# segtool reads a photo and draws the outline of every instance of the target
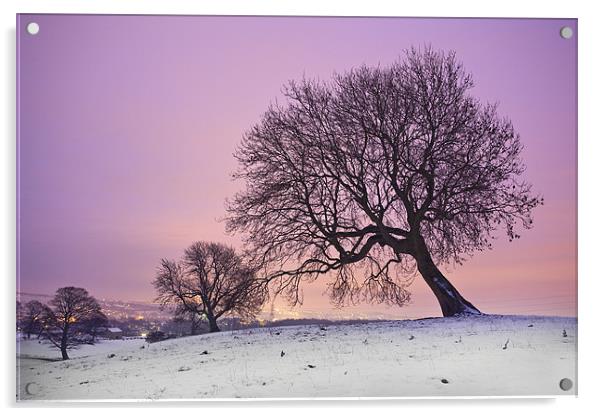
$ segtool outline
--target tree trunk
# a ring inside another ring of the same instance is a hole
[[[209,324],[210,328],[209,332],[219,332],[220,330],[217,324],[217,319],[216,319],[214,314],[213,311],[207,311],[207,317]]]
[[[210,331],[211,332],[219,332],[220,330],[217,324],[217,321],[214,317],[213,319],[209,319]]]
[[[481,313],[477,308],[464,298],[458,291],[445,277],[437,267],[433,261],[424,242],[421,238],[417,245],[415,256],[419,272],[435,295],[439,303],[443,316],[448,317],[458,315],[480,315]]]
[[[60,348],[63,360],[68,360],[69,358],[67,353],[68,337],[69,325],[65,324],[62,335],[61,339]]]

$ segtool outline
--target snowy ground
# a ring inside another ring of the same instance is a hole
[[[483,316],[469,318],[444,318],[345,325],[264,328],[204,335],[170,340],[149,345],[140,340],[105,341],[95,346],[86,346],[71,352],[72,360],[53,362],[38,359],[42,357],[59,357],[58,351],[36,341],[22,341],[18,347],[18,400],[163,399],[304,397],[365,397],[499,395],[547,395],[576,394],[576,386],[564,393],[558,386],[563,377],[576,381],[576,318],[505,316]]]

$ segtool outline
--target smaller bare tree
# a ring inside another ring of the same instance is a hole
[[[91,337],[91,342],[94,343],[99,333],[99,329],[108,327],[109,322],[107,317],[101,310],[94,312],[82,323],[84,327],[85,332]]]
[[[203,320],[202,315],[193,310],[189,310],[181,304],[178,304],[175,308],[173,313],[174,315],[173,322],[179,322],[185,324],[190,324],[190,335],[198,335],[201,331]]]
[[[16,328],[17,332],[19,332],[21,328],[21,324],[24,311],[24,310],[23,306],[19,300],[17,300],[16,303]]]
[[[20,326],[28,340],[33,333],[39,337],[44,328],[43,323],[48,313],[48,306],[37,300],[31,300],[25,304],[22,308],[20,319]]]
[[[68,350],[76,346],[87,342],[86,323],[93,317],[101,313],[101,307],[94,297],[90,296],[86,290],[82,288],[72,287],[65,287],[57,290],[54,298],[50,301],[51,309],[48,309],[48,314],[44,324],[44,335],[51,343],[61,351],[63,360],[69,359]]]
[[[223,244],[206,242],[195,242],[185,250],[184,255],[180,261],[162,259],[153,283],[158,294],[157,301],[164,305],[175,305],[179,313],[187,312],[207,319],[211,332],[219,331],[217,320],[223,316],[237,316],[247,320],[256,316],[265,302],[266,293],[257,282],[255,270],[245,265],[234,249]]]

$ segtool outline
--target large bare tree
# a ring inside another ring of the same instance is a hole
[[[244,264],[233,248],[220,243],[196,242],[185,250],[184,255],[180,261],[162,259],[153,282],[158,294],[157,301],[165,305],[175,305],[180,315],[185,311],[207,318],[210,328],[210,333],[219,331],[217,320],[224,315],[237,316],[246,319],[252,318],[260,311],[265,299],[265,293],[257,282],[255,271]]]
[[[520,155],[522,146],[510,120],[499,116],[495,105],[484,104],[470,94],[474,81],[453,54],[427,49],[412,49],[391,66],[375,67],[362,66],[334,76],[330,82],[307,80],[289,83],[284,89],[285,103],[271,105],[260,121],[247,132],[235,155],[240,163],[235,178],[243,179],[247,187],[228,202],[228,231],[243,233],[252,258],[265,268],[267,279],[278,292],[287,294],[295,302],[300,301],[299,288],[301,282],[326,274],[334,275],[329,285],[330,296],[338,303],[363,300],[402,305],[409,299],[408,284],[417,269],[437,298],[444,316],[481,313],[476,307],[464,298],[439,269],[441,263],[460,262],[473,252],[489,248],[498,228],[503,228],[510,240],[519,237],[515,226],[532,227],[532,209],[543,202],[520,177],[524,170]]]

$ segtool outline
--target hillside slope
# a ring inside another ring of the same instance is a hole
[[[148,345],[123,341],[109,341],[73,354],[74,358],[63,363],[18,358],[18,396],[19,400],[162,399],[305,397],[378,397],[448,395],[543,395],[576,394],[576,386],[564,393],[558,386],[562,377],[576,381],[576,319],[516,316],[481,316],[466,318],[445,318],[346,325],[264,328],[212,334],[176,339]],[[20,346],[21,357],[26,357],[32,348],[31,341]],[[38,345],[34,355],[41,353]]]

